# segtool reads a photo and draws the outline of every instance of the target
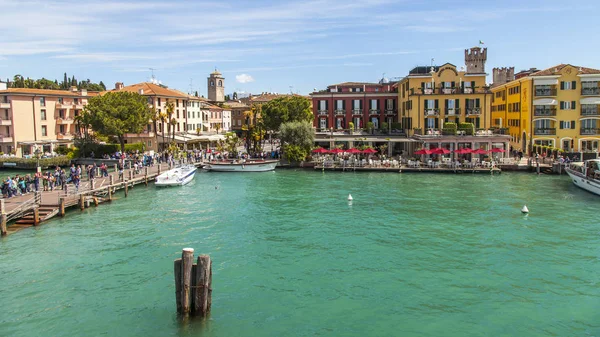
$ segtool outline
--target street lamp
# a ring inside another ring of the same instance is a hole
[[[39,161],[40,159],[40,152],[39,148],[36,147],[36,149],[34,153],[36,157],[36,172],[41,172]]]

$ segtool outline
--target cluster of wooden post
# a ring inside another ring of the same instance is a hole
[[[178,259],[174,261],[174,268],[177,312],[184,315],[196,315],[206,317],[210,312],[212,300],[212,262],[209,255],[200,255],[197,260],[197,264],[193,264],[194,256],[194,248],[184,248],[182,252],[182,258]]]
[[[3,236],[7,235],[7,215],[5,209],[5,201],[4,199],[0,199],[0,213],[1,217],[0,228],[0,235]]]

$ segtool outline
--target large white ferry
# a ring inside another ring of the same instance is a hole
[[[193,165],[184,165],[165,172],[156,177],[155,185],[160,187],[175,186],[179,186],[184,185],[192,181],[195,175],[197,168]]]
[[[592,159],[581,162],[571,163],[565,170],[576,186],[600,196],[600,159]]]
[[[203,168],[210,171],[227,172],[261,172],[270,171],[274,170],[280,160],[263,160],[257,159],[255,160],[251,159],[249,160],[236,160],[214,161],[208,162]]]

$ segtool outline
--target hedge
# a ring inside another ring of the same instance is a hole
[[[94,157],[99,158],[106,154],[111,155],[122,150],[119,144],[95,144],[85,144],[84,148],[79,148],[78,154],[84,153],[86,156],[90,156],[91,152],[94,152]],[[128,152],[136,152],[134,151],[145,152],[145,144],[140,142],[140,143],[129,144],[125,144],[125,151]]]
[[[465,131],[465,134],[468,135],[474,135],[474,124],[472,123],[458,123],[458,125],[457,129],[460,131]]]
[[[0,157],[0,167],[6,168],[10,168],[12,166],[4,166],[4,163],[17,163],[16,168],[33,169],[37,167],[37,158],[29,158],[7,157]],[[42,168],[52,167],[59,166],[67,166],[71,164],[71,159],[67,156],[57,156],[59,157],[45,158],[40,158],[39,163]]]

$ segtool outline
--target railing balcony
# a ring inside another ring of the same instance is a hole
[[[598,128],[581,128],[580,132],[582,136],[583,135],[600,135],[600,129]]]
[[[581,111],[581,116],[595,116],[600,115],[598,108],[582,108]]]
[[[58,133],[57,135],[57,139],[62,140],[72,140],[73,138],[73,134],[69,133]]]
[[[76,109],[83,109],[83,104],[81,103],[73,103],[73,108]]]
[[[318,115],[327,115],[328,113],[328,111],[326,110],[319,110],[318,113]]]
[[[534,135],[556,135],[556,128],[535,128],[534,131]]]
[[[10,135],[0,135],[0,143],[11,142],[13,141],[13,137]]]
[[[439,116],[439,109],[425,109],[424,111],[424,115],[427,116]]]
[[[534,93],[536,97],[541,97],[556,96],[557,94],[557,89],[553,88],[543,89],[538,89],[536,88]]]
[[[10,119],[0,119],[0,126],[8,126],[12,125],[12,120]]]
[[[423,94],[428,95],[430,95],[434,93],[434,89],[430,88],[426,88],[422,89]]]
[[[335,115],[345,115],[345,110],[341,109],[336,109],[335,111]]]
[[[550,109],[546,108],[536,108],[534,111],[534,116],[556,116],[556,112],[557,112],[555,108]]]
[[[370,109],[369,112],[369,114],[374,115],[376,115],[380,113],[380,110],[376,109]]]
[[[57,118],[57,123],[60,124],[69,124],[74,122],[73,118],[67,117],[61,117]]]
[[[386,115],[395,115],[397,113],[395,109],[386,109],[385,112]]]
[[[470,94],[474,93],[474,89],[471,87],[464,87],[462,91],[463,91],[464,94]]]
[[[467,115],[481,115],[481,109],[479,108],[467,108],[466,111]]]
[[[444,110],[446,111],[445,112],[446,116],[455,116],[460,114],[460,109],[458,108],[448,108]]]
[[[586,88],[582,88],[581,91],[581,95],[600,95],[600,87],[590,87]]]
[[[362,109],[354,109],[353,108],[352,113],[356,115],[361,115],[363,111]]]
[[[458,89],[454,87],[450,87],[452,88],[440,88],[440,94],[456,94],[458,91]]]
[[[1,102],[0,105],[0,109],[10,109],[10,103],[6,102]]]

